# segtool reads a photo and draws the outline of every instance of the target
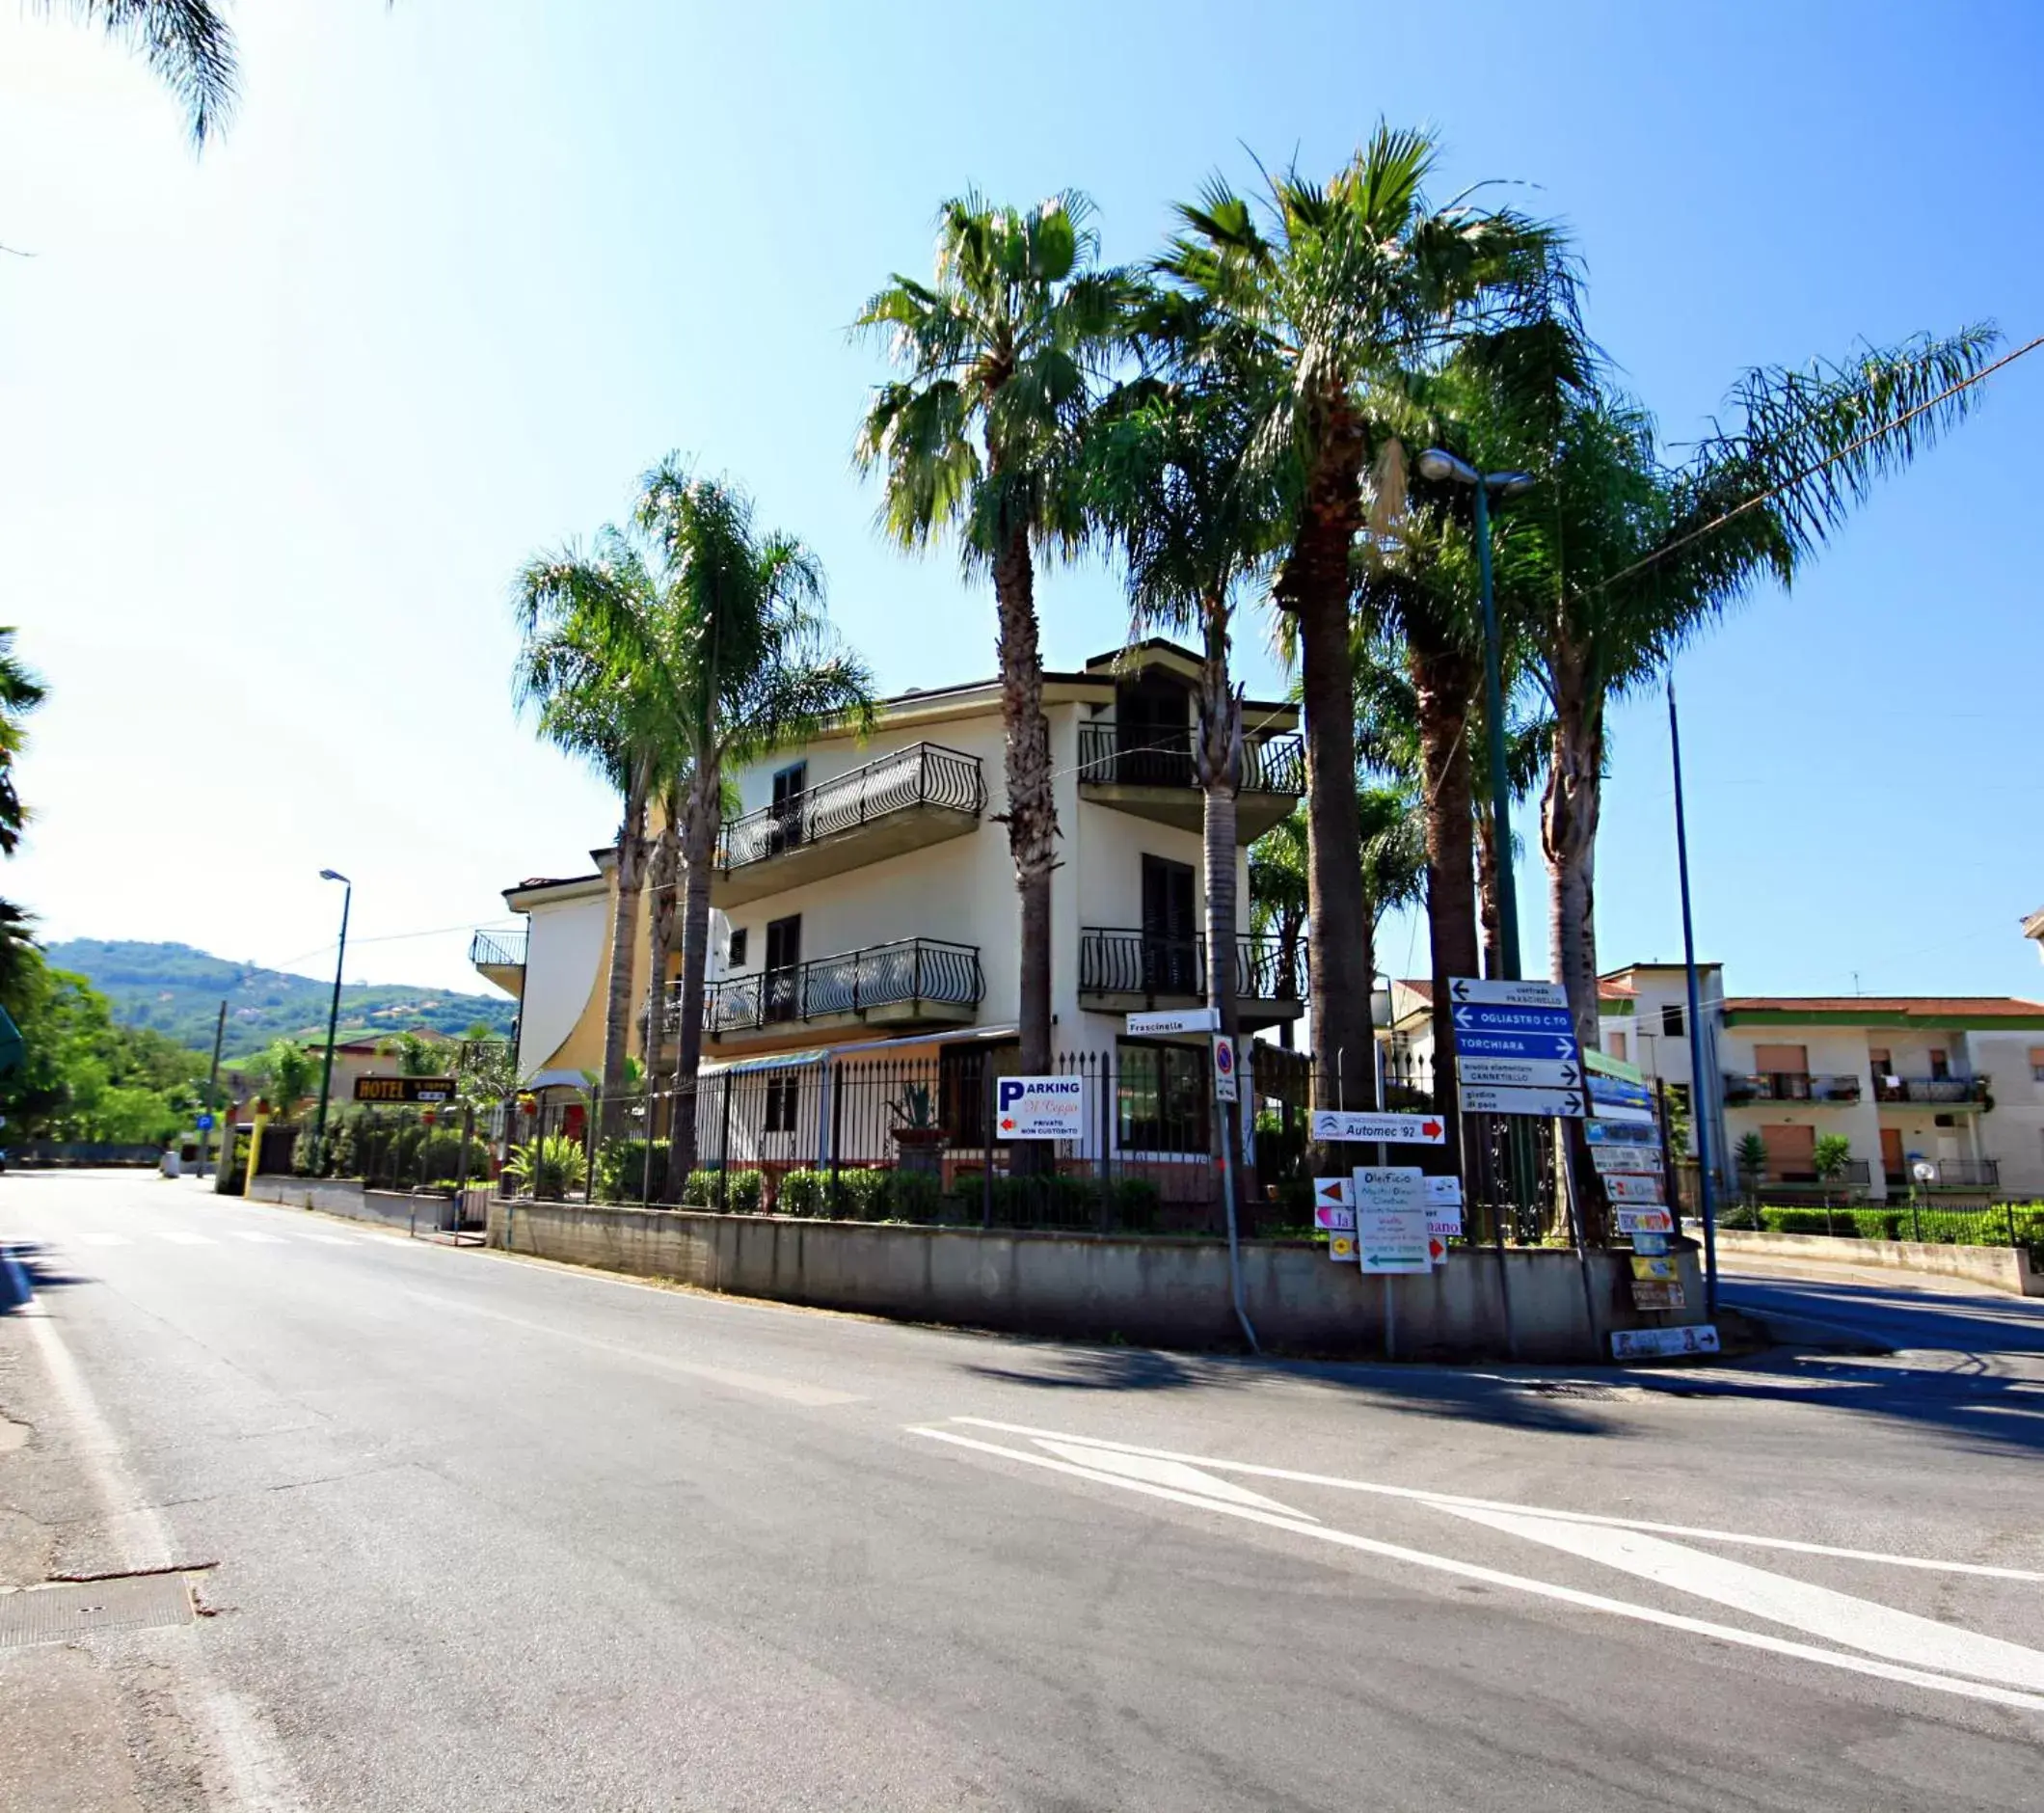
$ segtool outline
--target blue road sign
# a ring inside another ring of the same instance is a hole
[[[1643,1085],[1593,1072],[1588,1079],[1588,1092],[1597,1103],[1632,1104],[1644,1109],[1652,1108],[1652,1096]]]
[[[1575,1062],[1579,1056],[1577,1044],[1573,1036],[1548,1032],[1509,1032],[1503,1033],[1458,1031],[1455,1045],[1458,1054],[1472,1058],[1521,1059]]]
[[[202,1113],[196,1117],[195,1124],[198,1131],[208,1131],[214,1126],[214,1116],[209,1113]]]
[[[1626,1120],[1609,1118],[1600,1109],[1600,1118],[1591,1119],[1585,1122],[1586,1137],[1591,1145],[1612,1145],[1621,1146],[1658,1145],[1658,1136],[1652,1120]]]
[[[1451,1012],[1458,1038],[1465,1032],[1493,1032],[1546,1033],[1573,1036],[1573,1023],[1568,1012],[1562,1009],[1497,1005],[1473,1003],[1456,1005]]]

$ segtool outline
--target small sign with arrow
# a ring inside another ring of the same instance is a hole
[[[1549,1088],[1502,1088],[1464,1085],[1460,1090],[1460,1103],[1465,1112],[1557,1118],[1583,1118],[1586,1100],[1580,1091]]]

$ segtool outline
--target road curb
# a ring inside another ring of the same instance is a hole
[[[1760,1330],[1771,1343],[1777,1346],[1872,1356],[1887,1356],[1896,1351],[1893,1346],[1860,1330],[1825,1320],[1721,1300],[1724,1306]]]

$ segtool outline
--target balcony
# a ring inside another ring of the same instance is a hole
[[[823,779],[782,804],[760,809],[723,824],[714,857],[711,900],[719,907],[733,906],[971,832],[978,826],[987,796],[981,764],[975,757],[932,744],[916,744],[846,773]]]
[[[1157,732],[1125,733],[1116,723],[1093,721],[1079,725],[1080,797],[1157,822],[1195,831],[1202,828],[1203,809],[1189,731],[1165,733],[1170,741],[1161,741]],[[1303,742],[1298,735],[1246,738],[1243,784],[1238,799],[1238,841],[1247,845],[1287,816],[1304,789]]]
[[[1129,929],[1081,929],[1079,992],[1089,1007],[1125,1013],[1205,1001],[1207,987],[1205,938],[1170,939]],[[1300,1016],[1306,989],[1304,941],[1295,947],[1293,962],[1287,966],[1282,939],[1269,935],[1242,934],[1236,939],[1235,987],[1243,1031],[1252,1031]]]
[[[1999,1161],[1994,1159],[1916,1159],[1905,1162],[1899,1169],[1886,1169],[1885,1176],[1889,1188],[1932,1193],[1947,1191],[1981,1192],[1999,1190]],[[1923,1177],[1917,1175],[1919,1165],[1931,1174]]]
[[[1986,1079],[1963,1077],[1893,1078],[1876,1073],[1873,1078],[1873,1096],[1878,1104],[1932,1105],[1942,1108],[1981,1108],[1987,1100],[1988,1087]]]
[[[510,931],[476,931],[471,938],[468,960],[488,981],[515,997],[522,996],[527,947],[527,932],[524,929]]]
[[[1861,1079],[1855,1074],[1810,1074],[1798,1072],[1727,1074],[1724,1079],[1724,1102],[1729,1107],[1766,1102],[1857,1103],[1862,1097]]]
[[[1767,1200],[1827,1197],[1835,1200],[1865,1195],[1870,1186],[1870,1166],[1868,1160],[1846,1159],[1831,1176],[1819,1177],[1813,1165],[1778,1165],[1771,1163],[1757,1172],[1744,1167],[1737,1169],[1738,1181],[1745,1191]]]
[[[790,966],[729,978],[705,989],[704,1031],[711,1040],[766,1043],[799,1030],[827,1030],[862,1024],[906,1030],[970,1025],[976,1018],[983,986],[978,948],[920,937],[820,958]],[[680,1030],[680,988],[671,986],[666,1000],[666,1027],[670,1034]]]

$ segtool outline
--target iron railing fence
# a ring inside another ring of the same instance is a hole
[[[1932,1191],[1961,1189],[1966,1190],[1998,1189],[2000,1185],[1999,1160],[1990,1158],[1971,1159],[1945,1158],[1907,1160],[1898,1167],[1884,1167],[1885,1179],[1891,1187],[1917,1188]],[[1919,1175],[1920,1165],[1929,1175]]]
[[[528,937],[525,929],[500,931],[477,931],[472,934],[468,960],[474,966],[522,967],[526,961]]]
[[[1079,727],[1079,779],[1084,783],[1195,789],[1198,784],[1190,728],[1168,730],[1152,727],[1124,727],[1112,722],[1083,722]],[[1242,792],[1302,796],[1304,790],[1304,741],[1295,734],[1245,738]]]
[[[724,873],[781,854],[803,844],[849,830],[896,813],[930,806],[976,815],[984,809],[987,789],[978,758],[938,744],[920,743],[847,772],[820,781],[778,805],[766,806],[723,823],[713,862]]]
[[[361,1180],[367,1189],[404,1192],[419,1190],[461,1192],[493,1179],[497,1167],[490,1144],[488,1120],[463,1108],[350,1106],[336,1110],[330,1120],[323,1176]],[[314,1156],[309,1134],[300,1139],[297,1151],[307,1163]]]
[[[1870,1187],[1870,1162],[1847,1158],[1828,1172],[1820,1173],[1813,1162],[1788,1164],[1772,1161],[1759,1167],[1740,1165],[1736,1169],[1742,1190],[1749,1196],[1769,1190],[1812,1194],[1827,1192],[1840,1196],[1864,1192]]]
[[[977,1007],[984,989],[978,947],[927,938],[910,938],[732,977],[705,988],[702,1025],[709,1035],[854,1014],[874,1008],[922,1002],[954,1007]],[[678,1032],[681,1021],[681,987],[677,984],[668,988],[663,1013],[667,1031]]]
[[[1880,1103],[1963,1104],[1985,1102],[1988,1091],[1987,1079],[1971,1077],[1892,1077],[1876,1073],[1873,1078],[1873,1098]]]
[[[1815,1074],[1796,1072],[1767,1072],[1725,1075],[1724,1097],[1726,1104],[1733,1106],[1755,1102],[1794,1101],[1855,1103],[1862,1098],[1861,1079],[1855,1074]]]
[[[1202,934],[1185,938],[1163,937],[1138,929],[1088,927],[1081,930],[1079,988],[1082,994],[1170,995],[1205,995],[1207,987],[1206,941]],[[1235,985],[1238,998],[1304,1000],[1307,988],[1304,941],[1289,942],[1276,934],[1243,934],[1236,937]]]
[[[1874,1204],[1732,1204],[1723,1210],[1719,1224],[1727,1229],[1824,1235],[1831,1237],[1912,1241],[1929,1244],[2024,1248],[2044,1261],[2044,1204],[2001,1204],[1969,1208],[1950,1207],[1920,1200]]]

